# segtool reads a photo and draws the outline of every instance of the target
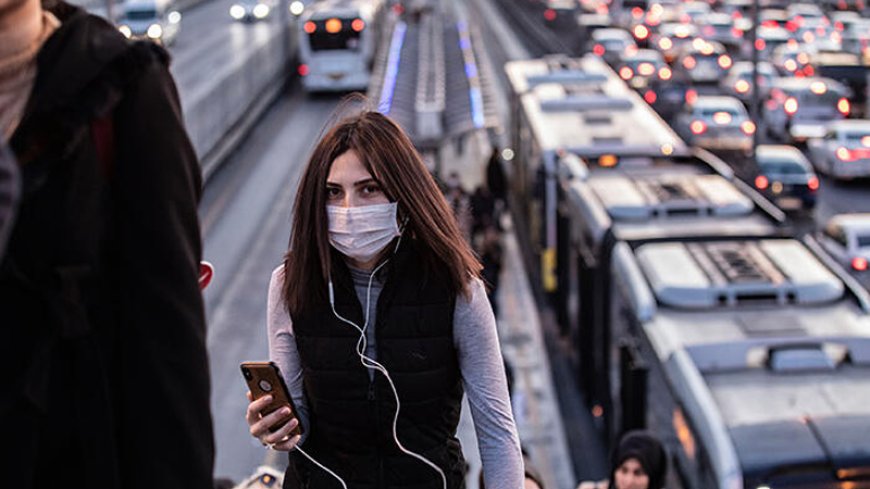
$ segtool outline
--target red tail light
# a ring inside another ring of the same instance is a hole
[[[644,95],[644,99],[647,103],[651,105],[655,103],[657,100],[657,94],[652,90],[648,90]]]
[[[732,28],[731,31],[732,36],[736,38],[738,38],[742,37],[743,33],[740,29],[734,28]]]
[[[360,32],[364,30],[365,26],[365,22],[361,19],[354,19],[351,24],[352,29],[356,32]]]
[[[686,69],[691,70],[695,68],[697,64],[696,59],[692,56],[688,56],[683,59],[682,65],[686,68]]]
[[[852,268],[857,271],[861,271],[862,272],[868,270],[868,262],[866,258],[860,257],[854,257],[851,262]]]
[[[766,43],[764,39],[756,39],[755,44],[756,50],[758,51],[762,51],[766,48]]]
[[[845,162],[854,161],[854,156],[848,148],[844,147],[839,147],[835,152],[838,159]]]
[[[309,21],[304,24],[304,31],[309,34],[315,33],[316,29],[316,25],[313,21]]]
[[[643,25],[637,25],[634,29],[634,36],[639,40],[646,40],[649,36],[650,33],[648,28]]]
[[[735,91],[739,93],[744,94],[748,93],[751,87],[748,81],[744,80],[740,79],[742,80],[738,80],[735,84]]]
[[[299,75],[304,77],[305,75],[306,77],[309,73],[309,69],[308,65],[304,64],[300,64],[297,70]]]
[[[626,80],[630,80],[634,75],[633,71],[630,67],[626,66],[624,66],[619,70],[619,74],[622,79]]]
[[[551,9],[546,9],[543,14],[546,21],[553,22],[556,18],[556,14],[555,10]]]
[[[741,130],[747,135],[751,135],[755,133],[756,129],[756,125],[751,121],[744,121],[741,125]]]
[[[732,65],[732,61],[730,57],[730,56],[722,54],[718,59],[718,62],[719,66],[723,69],[729,69]]]
[[[685,98],[686,103],[692,104],[696,101],[698,97],[698,92],[694,89],[690,89],[686,91]]]
[[[810,177],[807,183],[809,190],[814,191],[818,190],[820,185],[819,179],[815,176],[811,176],[813,177]]]
[[[769,186],[769,182],[766,176],[762,175],[758,175],[755,180],[755,186],[760,190],[764,190]]]
[[[659,77],[663,80],[669,80],[672,76],[672,72],[670,68],[668,67],[662,67],[659,71]]]
[[[707,131],[707,126],[704,122],[699,120],[695,120],[690,124],[690,128],[691,132],[695,135],[700,135]]]
[[[605,50],[604,46],[600,44],[596,44],[593,48],[593,53],[598,56],[600,56],[604,55],[605,51]]]
[[[840,98],[837,104],[837,108],[840,113],[845,116],[848,117],[850,113],[850,103],[847,98],[843,97],[844,98]]]

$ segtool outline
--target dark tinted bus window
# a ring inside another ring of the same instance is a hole
[[[361,33],[356,31],[352,28],[351,24],[354,19],[340,19],[342,24],[340,32],[330,33],[326,30],[326,21],[315,21],[316,29],[313,33],[309,34],[309,43],[312,51],[335,50],[358,50],[360,46],[360,37]]]
[[[131,10],[126,13],[127,19],[135,21],[138,20],[148,20],[155,19],[157,15],[155,10],[151,9],[152,10]]]

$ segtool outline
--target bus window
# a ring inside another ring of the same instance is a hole
[[[352,28],[352,22],[358,19],[331,19],[324,21],[315,21],[316,29],[309,34],[309,43],[312,51],[341,50],[348,50],[355,51],[359,49],[361,32]],[[332,33],[327,30],[327,24],[336,20],[340,21],[341,28],[336,32]]]

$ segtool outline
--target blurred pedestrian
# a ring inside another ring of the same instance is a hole
[[[459,227],[461,234],[470,245],[472,238],[472,229],[473,221],[471,203],[469,196],[463,187],[458,172],[453,171],[449,174],[445,183],[445,196]]]
[[[351,487],[423,489],[464,487],[465,466],[461,446],[456,436],[463,392],[467,393],[486,479],[493,488],[518,489],[522,486],[522,464],[518,437],[511,412],[495,321],[479,276],[481,267],[451,215],[451,209],[408,138],[394,122],[382,114],[365,110],[339,121],[316,145],[301,179],[296,196],[290,244],[283,266],[275,270],[270,286],[268,321],[270,357],[281,368],[306,436],[288,436],[298,423],[292,420],[273,433],[268,430],[289,415],[278,411],[262,417],[268,398],[251,402],[246,415],[252,435],[276,450],[291,451],[284,487],[339,488],[335,475]]]
[[[493,224],[489,224],[483,231],[479,253],[480,259],[483,266],[482,273],[482,277],[487,286],[487,295],[494,313],[497,318],[499,316],[496,298],[499,285],[503,261],[503,249],[501,243],[501,235]]]
[[[626,433],[621,438],[619,444],[613,454],[609,480],[594,482],[582,482],[577,489],[663,489],[667,470],[667,454],[661,442],[649,432],[637,430]]]
[[[486,187],[481,185],[476,188],[470,199],[470,204],[472,219],[472,236],[476,236],[489,226],[498,228],[498,223],[496,219],[496,204],[495,200],[490,192]]]
[[[4,334],[0,347],[0,437],[7,445],[0,463],[3,488],[208,488],[212,487],[213,446],[203,304],[197,278],[201,249],[197,210],[201,188],[200,169],[182,123],[179,100],[168,67],[168,53],[151,42],[129,42],[109,23],[67,3],[32,0],[0,0],[0,133],[8,137],[22,175],[21,205],[0,269],[0,311]]]
[[[503,205],[506,205],[507,189],[507,183],[503,168],[499,148],[493,147],[492,153],[488,161],[486,169],[487,182],[487,186],[491,194],[495,200]]]

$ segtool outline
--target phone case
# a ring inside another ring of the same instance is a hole
[[[277,431],[296,416],[297,411],[278,367],[274,362],[244,362],[239,366],[252,395],[255,400],[268,394],[272,396],[272,402],[261,412],[265,416],[285,406],[290,406],[292,414],[284,420],[268,429],[272,432]],[[303,431],[301,422],[291,431],[290,436],[301,435]]]

